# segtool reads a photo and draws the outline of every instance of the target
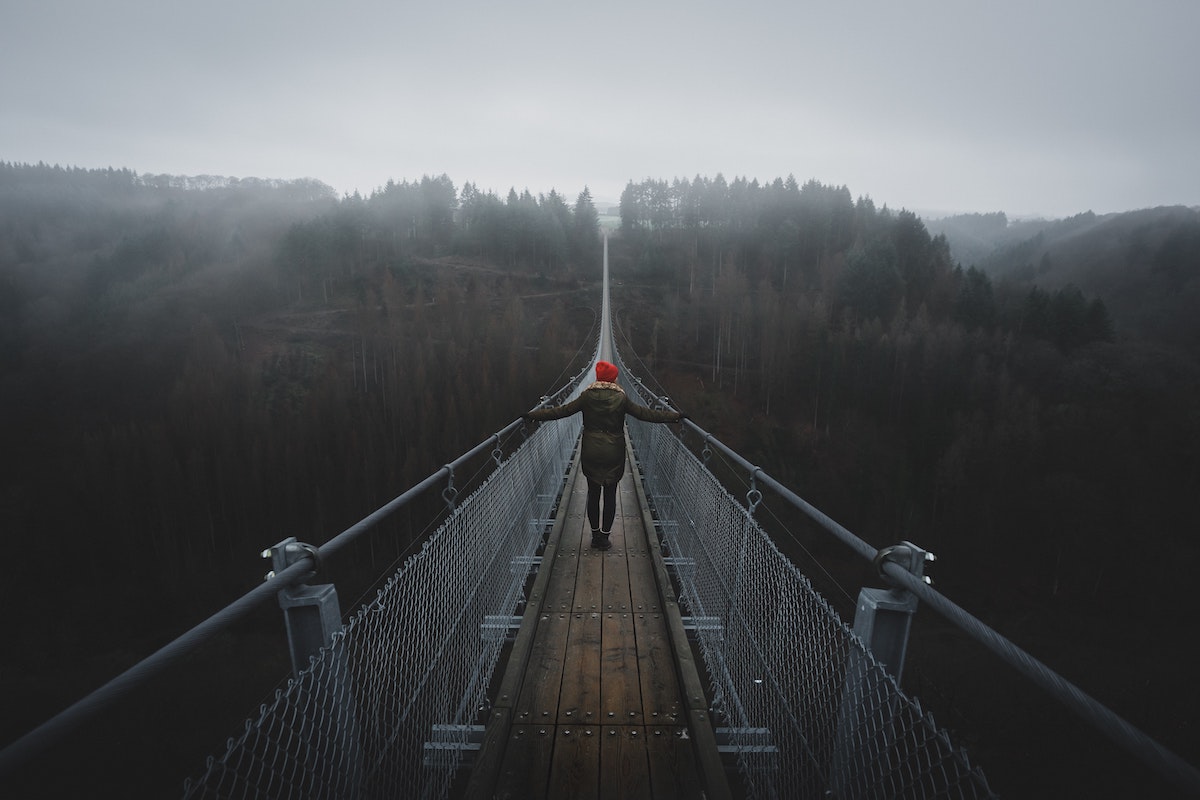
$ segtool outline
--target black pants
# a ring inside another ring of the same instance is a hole
[[[605,485],[603,486],[588,479],[587,513],[589,522],[592,530],[600,529],[606,532],[611,532],[616,512],[616,492],[617,484]],[[604,507],[603,512],[603,522],[601,526],[601,494],[603,494]]]

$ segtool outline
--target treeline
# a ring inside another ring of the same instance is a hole
[[[1024,285],[1035,284],[1049,290],[1077,284],[1084,292],[1101,297],[1125,337],[1179,348],[1200,359],[1200,317],[1194,313],[1200,298],[1200,209],[1175,206],[1154,208],[1120,214],[1097,215],[1090,212],[1054,222],[1023,222],[1011,225],[1005,236],[991,239],[992,247],[976,262],[992,276]]]
[[[909,539],[940,557],[931,569],[937,588],[1178,753],[1195,752],[1195,702],[1180,699],[1177,632],[1190,623],[1191,565],[1200,557],[1191,501],[1200,488],[1200,419],[1193,408],[1200,391],[1200,365],[1185,333],[1195,330],[1193,295],[1200,278],[1196,223],[1178,210],[1151,226],[1143,213],[1098,226],[1085,247],[1086,218],[1064,222],[1063,247],[1050,247],[1051,225],[1040,242],[1005,244],[1030,269],[991,272],[994,260],[960,263],[945,236],[933,235],[914,214],[880,209],[842,188],[784,180],[765,184],[717,179],[630,184],[622,208],[622,234],[610,247],[619,330],[631,340],[625,356],[645,363],[672,399],[707,429],[877,548]],[[1038,797],[1068,784],[1094,796],[1127,796],[1159,783],[1086,726],[1078,724],[1000,662],[972,647],[925,609],[917,613],[904,682],[940,720],[966,736],[968,749],[1000,793]],[[755,515],[847,620],[859,586],[882,584],[872,570],[771,494]],[[1132,298],[1157,299],[1153,326],[1142,313],[1111,315],[1110,306],[1132,309]],[[1101,294],[1088,261],[1125,297]],[[736,497],[745,494],[747,476],[734,469],[726,474]],[[976,232],[999,225],[983,219]]]
[[[511,189],[503,202],[492,192],[480,192],[474,184],[468,183],[462,189],[459,252],[471,253],[481,258],[510,267],[522,267],[549,274],[569,272],[573,266],[594,263],[599,245],[599,218],[589,190],[586,186],[569,207],[566,198],[552,190],[546,195],[534,198],[528,190],[518,193]]]
[[[434,257],[452,254],[473,258],[509,270],[533,272],[555,277],[572,277],[579,265],[594,265],[599,244],[599,220],[589,190],[585,187],[571,207],[556,190],[535,198],[529,191],[509,191],[506,201],[467,182],[459,193],[446,175],[409,182],[391,182],[365,199],[357,195],[344,199],[335,213],[293,228],[286,237],[280,254],[302,284],[297,291],[327,290],[327,283],[358,274],[364,265],[381,263],[402,264],[414,257]]]
[[[869,199],[852,200],[847,189],[781,179],[766,184],[718,178],[629,184],[622,198],[622,237],[612,248],[613,260],[641,285],[621,288],[619,320],[638,353],[692,415],[746,449],[746,455],[879,547],[908,537],[952,558],[965,591],[985,591],[984,603],[1000,595],[999,576],[1016,583],[1016,595],[1041,602],[1166,605],[1186,581],[1179,557],[1197,555],[1187,500],[1199,489],[1196,469],[1200,429],[1189,402],[1200,388],[1200,369],[1188,355],[1161,344],[1124,341],[1101,300],[1070,284],[1048,289],[1024,281],[995,281],[977,266],[954,263],[944,236],[932,236],[914,213],[876,208]],[[1142,557],[1131,563],[1120,542],[1137,541]]]
[[[138,176],[131,172],[4,164],[0,166],[0,404],[4,413],[1,524],[12,533],[9,553],[24,570],[4,587],[21,601],[18,628],[29,656],[60,664],[120,620],[133,633],[158,636],[230,601],[262,577],[258,551],[289,535],[320,544],[516,417],[568,375],[594,321],[576,307],[596,303],[573,276],[598,277],[596,245],[583,263],[572,256],[600,235],[586,190],[565,218],[575,245],[544,252],[536,235],[497,244],[471,225],[495,224],[477,206],[492,196],[468,192],[465,207],[446,176],[390,185],[368,196],[338,199],[311,183]],[[374,580],[425,522],[398,520],[353,567]],[[71,624],[49,623],[33,600],[48,590],[49,573],[61,565],[65,548],[80,578],[55,587],[57,607],[71,609]],[[503,209],[514,216],[559,213],[560,200],[541,198],[529,205]],[[116,574],[120,585],[104,605],[83,602]],[[511,257],[491,263],[490,254],[503,250]]]

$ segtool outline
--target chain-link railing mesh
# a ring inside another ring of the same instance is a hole
[[[580,428],[578,417],[543,424],[462,504],[313,661],[308,669],[278,692],[185,790],[185,798],[324,798],[443,797],[448,794],[481,709],[513,615],[520,611],[528,572],[552,518]],[[690,618],[708,672],[722,740],[735,750],[747,795],[768,798],[990,797],[986,781],[913,699],[907,698],[840,618],[734,498],[666,426],[648,425],[629,419],[630,434],[663,539],[663,552],[676,578],[683,612]],[[634,385],[626,385],[633,399],[645,403]]]
[[[865,798],[992,797],[986,780],[914,699],[908,698],[806,578],[776,547],[750,514],[667,426],[646,424],[629,417],[630,436],[662,538],[664,556],[677,581],[682,614],[690,618],[709,677],[720,737],[737,752],[739,770],[748,796],[758,798]],[[625,383],[631,398],[647,405],[634,384]]]
[[[428,540],[346,624],[343,631],[244,728],[220,757],[210,758],[203,775],[184,786],[187,798],[394,798],[445,797],[481,708],[487,704],[487,688],[511,623],[523,603],[526,580],[561,493],[580,428],[579,417],[543,424],[466,499]]]

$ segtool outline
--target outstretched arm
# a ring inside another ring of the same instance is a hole
[[[640,420],[648,422],[659,423],[676,422],[682,419],[683,415],[679,412],[671,410],[654,410],[638,404],[629,399],[626,405],[626,412]]]
[[[564,405],[554,407],[537,409],[528,412],[522,416],[527,419],[546,421],[563,418],[572,415],[580,410],[582,401],[582,397],[577,397],[576,399]]]

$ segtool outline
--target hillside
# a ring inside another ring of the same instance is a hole
[[[454,212],[436,180],[392,186],[372,198],[335,199],[307,185],[136,177],[134,173],[0,164],[0,453],[0,524],[15,571],[4,580],[5,601],[14,612],[0,720],[0,742],[9,742],[253,587],[263,578],[260,551],[289,535],[321,544],[511,421],[580,368],[592,342],[598,273],[579,272],[563,255],[548,275],[548,248],[526,264],[526,241],[510,240],[504,264],[479,257],[477,238],[452,246],[436,223]],[[288,667],[278,609],[266,608],[174,676],[195,688],[184,699],[149,688],[69,755],[82,768],[43,784],[33,797],[86,794],[79,779],[126,787],[129,796],[164,796],[222,741]],[[346,609],[416,543],[442,506],[437,496],[390,521],[370,543],[351,549],[331,567]],[[154,765],[134,767],[99,743],[146,739],[159,736]],[[179,709],[188,722],[164,720],[162,708]]]
[[[839,187],[723,180],[630,185],[623,201],[621,239],[609,246],[615,274],[627,276],[615,299],[619,328],[640,360],[682,408],[745,456],[878,548],[908,538],[937,553],[938,588],[1188,759],[1200,746],[1189,720],[1199,708],[1179,695],[1184,649],[1173,632],[1185,625],[1190,582],[1182,565],[1200,558],[1191,499],[1200,491],[1200,427],[1193,406],[1200,393],[1200,358],[1180,340],[1148,327],[1135,335],[1128,316],[1111,313],[1103,275],[1088,271],[1095,260],[1130,280],[1125,290],[1147,296],[1150,274],[1129,264],[1136,232],[1152,245],[1151,263],[1166,263],[1173,239],[1193,230],[1189,217],[1154,213],[1098,221],[1086,215],[1029,232],[1033,223],[974,220],[1008,237],[1008,262],[988,262],[986,270],[957,261],[950,237],[928,229],[912,214],[881,209]],[[937,716],[968,736],[967,746],[1002,795],[1026,797],[1125,797],[1146,793],[1143,770],[930,615],[920,616],[907,679]],[[857,589],[874,578],[824,537],[777,506],[769,506],[774,538],[846,616],[852,616]],[[1002,264],[1025,263],[1045,247],[1062,282],[1035,282]],[[1175,273],[1184,286],[1200,272],[1193,260]],[[731,492],[745,494],[745,477],[733,472]],[[1181,304],[1171,323],[1192,321]]]
[[[1002,215],[976,215],[953,217],[928,223],[931,230],[945,235],[955,258],[965,265],[979,266],[994,279],[1027,288],[1035,285],[1051,291],[1072,285],[1104,301],[1120,335],[1179,347],[1200,355],[1200,318],[1194,312],[1200,305],[1200,210],[1175,206],[1099,216],[1089,213],[1056,222],[1007,222]]]

